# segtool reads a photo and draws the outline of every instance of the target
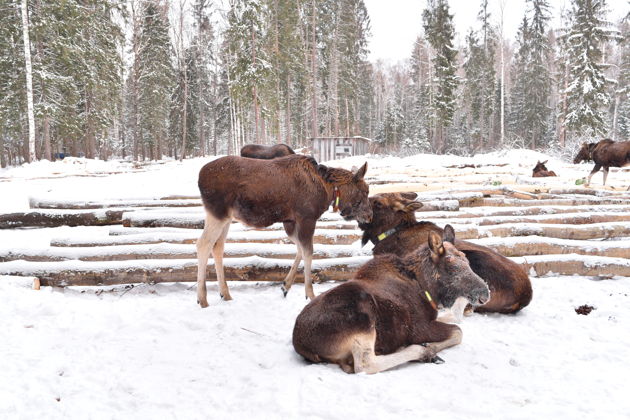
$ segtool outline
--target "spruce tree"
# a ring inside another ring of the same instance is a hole
[[[173,78],[167,9],[156,2],[147,2],[141,10],[141,19],[137,60],[138,82],[138,121],[140,133],[140,145],[143,157],[148,157],[152,159],[160,159],[164,151],[167,135],[170,95],[173,88]]]
[[[454,34],[453,17],[449,12],[448,0],[429,0],[427,8],[423,12],[424,29],[427,39],[434,51],[433,64],[432,93],[431,105],[435,129],[432,140],[435,149],[439,154],[447,149],[447,130],[452,121],[456,105],[456,100],[455,96],[458,83],[456,72],[457,68],[456,64],[457,52],[453,45]]]
[[[589,132],[593,135],[602,136],[608,132],[608,120],[606,111],[610,102],[609,87],[610,82],[605,76],[604,71],[607,66],[603,61],[603,44],[617,38],[616,33],[606,19],[606,5],[605,0],[573,0],[572,25],[568,32],[564,35],[567,46],[568,84],[566,91],[567,108],[564,117],[564,123],[569,131],[574,134],[579,135]]]

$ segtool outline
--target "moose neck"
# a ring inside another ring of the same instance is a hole
[[[405,270],[410,277],[417,281],[421,289],[428,291],[436,302],[439,304],[442,300],[441,288],[439,285],[439,274],[434,265],[429,247],[427,245],[423,245],[415,251],[409,254],[403,258],[403,262]]]
[[[318,171],[322,178],[330,202],[337,208],[342,197],[340,197],[340,186],[351,182],[353,176],[352,172],[339,168],[331,168],[324,165],[319,165]]]

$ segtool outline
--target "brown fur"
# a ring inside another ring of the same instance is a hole
[[[424,292],[429,292],[432,299],[439,304],[450,305],[458,296],[464,296],[473,301],[486,301],[490,295],[487,285],[471,271],[465,258],[447,239],[454,240],[454,231],[447,225],[444,236],[433,234],[419,247],[405,256],[385,255],[376,256],[360,268],[353,279],[330,290],[311,301],[297,317],[293,333],[293,344],[296,351],[311,362],[327,362],[339,364],[346,372],[361,372],[374,373],[411,360],[429,361],[439,350],[459,343],[462,331],[456,326],[437,321],[437,311]],[[383,354],[393,356],[395,360],[383,358]],[[418,346],[424,343],[432,343],[425,348]]]
[[[553,171],[549,171],[545,165],[547,161],[547,160],[543,162],[538,161],[536,165],[533,169],[533,172],[532,177],[553,177],[557,176],[555,172]]]
[[[202,236],[197,243],[198,257],[198,298],[201,306],[207,306],[205,287],[205,269],[210,250],[214,257],[222,297],[227,300],[231,298],[223,277],[222,263],[223,245],[230,223],[234,219],[253,227],[265,227],[278,222],[282,222],[287,235],[299,247],[294,264],[285,281],[284,289],[286,293],[292,285],[299,262],[304,257],[304,269],[307,297],[313,297],[310,279],[310,270],[313,248],[312,240],[316,222],[333,200],[335,189],[339,192],[339,212],[346,220],[355,219],[366,221],[371,220],[371,209],[368,199],[368,186],[363,180],[367,167],[367,163],[355,173],[343,169],[331,168],[318,164],[313,158],[301,155],[292,155],[270,160],[263,160],[229,156],[215,160],[205,165],[200,171],[198,184],[206,213],[206,220]]]
[[[616,142],[610,139],[604,139],[596,143],[583,143],[574,160],[574,165],[584,161],[594,161],[595,165],[593,169],[590,173],[586,184],[588,186],[593,175],[603,168],[603,185],[605,185],[610,166],[611,167],[622,167],[630,164],[630,141],[620,142]]]
[[[360,223],[359,227],[364,230],[363,239],[364,244],[370,241],[376,243],[373,250],[374,255],[389,253],[403,255],[412,251],[427,240],[431,231],[440,234],[444,230],[431,222],[416,221],[415,212],[422,204],[412,200],[416,197],[416,193],[385,193],[370,197],[370,203],[373,209],[373,218],[371,223]],[[532,290],[531,283],[527,274],[518,264],[488,248],[461,240],[455,240],[455,246],[465,254],[473,271],[486,281],[491,291],[491,299],[485,304],[475,308],[475,312],[486,312],[515,313],[528,305],[532,297]],[[378,235],[392,228],[396,228],[396,232],[379,242]]]
[[[271,146],[267,146],[254,144],[250,144],[243,146],[240,152],[241,157],[244,157],[260,159],[272,159],[276,158],[290,155],[296,153],[288,145],[284,144],[276,144]]]

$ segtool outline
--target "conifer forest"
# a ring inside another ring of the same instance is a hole
[[[476,24],[469,28],[454,28],[454,11],[447,0],[427,0],[425,10],[417,16],[417,38],[406,59],[396,63],[369,60],[370,16],[362,0],[0,0],[0,162],[2,167],[64,156],[84,156],[88,158],[148,160],[237,153],[242,145],[284,143],[296,148],[307,146],[313,136],[363,136],[373,140],[374,152],[406,155],[423,152],[467,155],[505,148],[524,148],[571,153],[583,141],[630,139],[630,15],[613,20],[606,0],[569,0],[560,17],[549,0],[528,0],[515,39],[504,36],[502,17],[490,12],[490,3],[502,0],[471,0],[479,3]]]

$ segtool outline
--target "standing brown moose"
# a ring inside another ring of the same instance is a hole
[[[414,201],[418,194],[412,193],[384,193],[369,197],[373,212],[373,217],[371,223],[360,223],[359,227],[364,231],[362,244],[372,241],[375,245],[373,251],[374,255],[389,253],[403,255],[414,250],[421,244],[425,242],[431,232],[442,234],[443,230],[434,223],[416,220],[415,211],[422,207],[422,203]],[[516,313],[529,304],[532,297],[532,287],[528,275],[518,264],[488,248],[464,240],[455,240],[455,247],[466,255],[472,270],[488,284],[492,294],[488,302],[475,308],[476,312]],[[452,309],[456,319],[461,318],[461,312],[464,308],[459,306]]]
[[[224,244],[232,219],[254,227],[261,228],[282,221],[287,235],[297,246],[296,258],[284,282],[283,290],[285,295],[291,287],[300,261],[304,258],[305,291],[308,298],[314,297],[311,281],[311,265],[313,249],[313,237],[316,221],[332,202],[346,220],[355,219],[362,222],[369,222],[372,214],[368,199],[368,186],[363,180],[367,167],[367,162],[355,173],[346,170],[318,165],[313,158],[302,155],[292,155],[271,160],[262,160],[230,156],[217,159],[205,165],[200,171],[198,183],[206,214],[203,233],[197,243],[198,268],[197,285],[198,302],[203,307],[208,306],[205,279],[207,261],[212,251],[221,296],[226,300],[232,299],[224,278],[223,261]]]
[[[610,139],[604,139],[596,143],[583,143],[579,151],[574,160],[574,165],[584,161],[593,160],[595,165],[589,176],[585,185],[590,185],[590,181],[593,175],[603,167],[603,185],[605,185],[610,166],[611,167],[622,167],[630,164],[630,141],[620,142],[616,142]]]
[[[240,154],[243,157],[253,158],[260,159],[272,159],[276,158],[290,155],[296,153],[288,145],[284,144],[276,144],[271,146],[267,146],[254,144],[249,144],[242,147]]]
[[[360,268],[353,279],[322,294],[310,302],[297,317],[293,333],[293,344],[296,351],[310,361],[335,363],[348,373],[376,373],[394,367],[412,360],[431,361],[438,352],[461,342],[462,332],[458,326],[442,322],[437,317],[437,304],[451,306],[457,298],[463,297],[476,304],[483,304],[488,300],[490,293],[487,286],[481,278],[472,272],[464,255],[452,245],[455,240],[453,228],[447,224],[443,236],[431,231],[423,245],[404,256],[388,255],[376,256]]]
[[[553,171],[549,171],[545,165],[547,163],[547,159],[543,162],[537,161],[537,165],[533,168],[533,172],[532,177],[553,177],[557,176],[555,172]]]

